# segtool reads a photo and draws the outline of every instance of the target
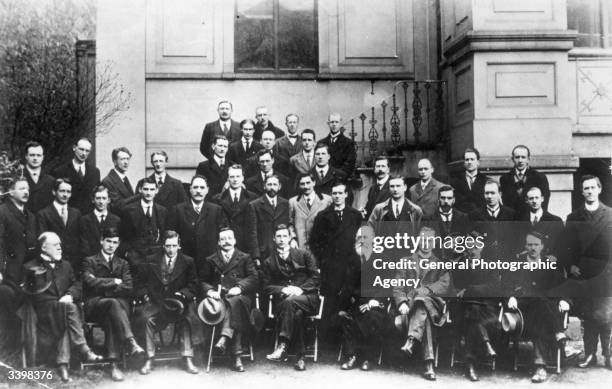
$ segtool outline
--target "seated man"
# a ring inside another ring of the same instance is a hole
[[[274,234],[274,250],[263,264],[264,292],[274,297],[274,309],[276,317],[278,317],[279,341],[277,348],[273,353],[266,356],[267,360],[280,361],[285,358],[289,345],[293,340],[296,345],[297,360],[295,366],[296,370],[303,371],[306,367],[304,358],[305,348],[303,336],[304,322],[304,317],[314,315],[318,305],[318,297],[317,292],[320,282],[320,276],[314,259],[308,251],[290,247],[291,236],[287,225],[281,224],[276,227]]]
[[[156,349],[154,341],[155,332],[165,329],[170,322],[164,313],[165,309],[163,306],[169,303],[182,306],[180,319],[175,323],[181,330],[181,352],[185,360],[186,371],[193,374],[199,374],[198,370],[193,364],[193,344],[198,344],[203,341],[202,326],[197,316],[194,300],[198,291],[197,276],[194,260],[180,252],[180,238],[175,231],[169,230],[164,232],[162,239],[162,252],[148,256],[145,263],[140,266],[137,296],[139,300],[144,303],[136,308],[135,313],[134,327],[145,340],[146,360],[139,372],[145,375],[151,373],[152,363]]]
[[[244,371],[240,355],[242,351],[241,336],[249,329],[249,314],[251,310],[253,297],[259,285],[258,274],[251,257],[247,254],[235,249],[236,242],[233,231],[228,228],[222,228],[219,233],[218,250],[206,258],[198,272],[205,295],[218,300],[223,298],[228,309],[222,323],[221,336],[215,347],[219,353],[225,353],[227,343],[231,343],[230,352],[234,360],[232,368],[240,373]],[[221,292],[217,289],[221,286]]]
[[[407,259],[416,264],[415,269],[404,269],[397,272],[396,279],[411,279],[420,281],[417,286],[394,287],[393,294],[399,317],[396,320],[396,325],[406,340],[405,344],[401,347],[402,351],[411,356],[416,342],[420,342],[423,358],[425,362],[425,368],[424,377],[429,380],[436,380],[434,369],[434,333],[433,324],[441,323],[444,319],[443,314],[445,303],[441,296],[447,296],[450,288],[450,276],[447,270],[431,269],[424,269],[420,267],[420,262],[424,259],[430,262],[439,262],[438,258],[433,253],[433,244],[432,240],[435,236],[435,231],[428,227],[422,227],[419,232],[421,239],[420,244],[416,252]]]
[[[541,383],[547,379],[545,356],[547,349],[552,349],[557,343],[564,348],[565,356],[569,357],[577,355],[578,351],[568,346],[567,342],[568,338],[563,329],[563,314],[571,309],[568,301],[551,295],[557,294],[550,291],[564,282],[564,276],[560,265],[558,269],[547,269],[508,271],[502,272],[502,286],[505,293],[510,296],[507,305],[508,309],[513,310],[521,309],[524,319],[525,337],[533,342],[533,362],[535,369],[535,373],[532,377],[532,382]],[[532,263],[557,262],[554,256],[541,256],[542,252],[545,246],[545,236],[537,231],[530,231],[525,238],[525,251],[517,255],[517,260]]]
[[[129,269],[129,264],[123,259],[114,255],[119,243],[119,234],[118,229],[112,227],[103,229],[100,240],[101,250],[95,255],[87,257],[83,261],[84,307],[86,320],[100,323],[104,326],[105,338],[105,347],[107,351],[107,359],[112,360],[111,367],[111,378],[115,381],[123,381],[124,377],[116,362],[120,358],[121,344],[125,342],[128,355],[144,354],[144,350],[137,344],[131,329],[129,317],[131,312],[133,288],[132,278]]]
[[[69,262],[62,259],[62,251],[60,237],[52,232],[43,232],[38,239],[40,250],[40,257],[25,264],[25,277],[24,292],[28,294],[37,318],[38,338],[45,338],[51,337],[59,340],[57,347],[57,355],[56,359],[61,380],[65,382],[69,381],[68,370],[72,348],[77,348],[83,359],[89,362],[101,360],[100,356],[91,351],[86,342],[83,331],[83,326],[77,304],[81,297],[81,283],[77,280]]]

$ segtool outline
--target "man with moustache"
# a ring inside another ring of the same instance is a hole
[[[36,220],[34,214],[26,208],[29,197],[29,186],[26,177],[11,179],[7,184],[8,196],[0,206],[0,345],[3,349],[10,350],[17,346],[20,338],[19,333],[19,323],[15,314],[21,302],[22,296],[20,285],[23,281],[23,265],[34,256],[36,247]]]
[[[218,205],[206,200],[208,191],[207,181],[204,177],[196,175],[191,179],[190,188],[190,200],[177,205],[169,210],[168,223],[168,228],[178,233],[181,238],[181,243],[182,251],[187,255],[199,261],[214,253],[215,251],[218,239],[218,232],[220,228],[227,225],[227,220],[221,207]]]
[[[433,177],[434,169],[429,159],[425,158],[420,160],[419,161],[417,166],[420,181],[412,186],[410,188],[410,199],[422,209],[424,218],[431,218],[438,208],[438,190],[444,185]]]
[[[93,211],[81,217],[79,240],[81,257],[86,257],[94,255],[99,252],[101,248],[100,243],[101,232],[106,228],[119,228],[121,220],[118,216],[110,212],[109,208],[110,200],[108,188],[103,185],[98,185],[92,190],[91,201],[95,207]]]
[[[388,158],[384,156],[380,156],[375,159],[374,166],[374,172],[375,182],[373,182],[368,191],[367,202],[364,208],[360,210],[364,216],[364,220],[367,220],[370,216],[376,204],[386,201],[390,197],[389,188],[389,181],[390,167]]]
[[[232,369],[238,372],[245,372],[240,355],[242,351],[242,335],[248,332],[250,326],[249,317],[255,292],[259,286],[259,278],[254,263],[249,255],[236,249],[235,245],[236,241],[232,230],[228,228],[222,228],[219,232],[218,248],[215,253],[207,257],[198,271],[204,295],[211,298],[224,301],[228,309],[221,325],[220,337],[214,348],[223,355],[229,345],[233,362]]]
[[[72,195],[68,204],[77,209],[84,215],[91,211],[93,207],[89,197],[94,187],[100,183],[100,172],[98,168],[86,162],[88,158],[91,150],[92,145],[88,138],[79,138],[73,146],[73,159],[55,169],[52,175],[59,178],[68,178],[72,184]]]
[[[480,161],[480,152],[475,148],[467,147],[464,152],[464,170],[451,177],[450,184],[455,190],[456,203],[455,205],[457,209],[463,212],[469,213],[478,208],[484,206],[484,185],[488,178],[485,174],[479,171]]]
[[[35,214],[40,210],[50,205],[53,201],[53,197],[52,193],[54,182],[54,178],[42,169],[42,164],[44,160],[44,150],[40,143],[33,141],[28,141],[24,147],[25,153],[24,157],[25,161],[25,166],[23,173],[28,182],[30,193],[26,207]]]
[[[230,166],[228,173],[228,188],[223,190],[221,193],[213,197],[213,202],[221,206],[231,229],[233,231],[236,242],[236,246],[240,251],[249,252],[249,203],[258,197],[255,193],[248,191],[244,186],[244,176],[242,166],[237,164]]]
[[[161,205],[169,209],[176,205],[184,202],[188,200],[188,198],[181,181],[171,176],[167,173],[166,168],[168,161],[168,156],[166,152],[162,150],[162,151],[153,152],[151,155],[151,163],[155,172],[148,177],[152,178],[157,184],[158,188],[158,192],[156,196],[156,202]],[[141,179],[136,187],[141,187],[142,183]]]
[[[271,131],[274,135],[274,139],[279,139],[285,135],[284,131],[276,127],[272,123],[269,119],[269,115],[267,107],[263,106],[258,106],[255,111],[255,117],[257,121],[255,128],[254,139],[258,141],[262,140],[263,132],[266,131]]]
[[[52,340],[58,340],[56,360],[58,365],[60,378],[64,382],[69,381],[68,368],[72,348],[77,349],[83,360],[89,362],[93,362],[101,360],[100,356],[91,351],[86,342],[83,331],[83,324],[79,312],[78,303],[81,299],[81,282],[76,280],[76,276],[69,262],[62,259],[62,242],[56,233],[48,231],[42,233],[38,239],[40,253],[39,257],[25,264],[26,281],[24,285],[25,292],[29,294],[29,299],[36,314],[38,339]],[[39,290],[38,285],[43,285]]]
[[[233,164],[239,164],[244,166],[247,160],[255,156],[263,147],[259,142],[253,139],[255,121],[249,119],[245,119],[240,122],[242,137],[238,140],[230,143],[227,154],[227,159]]]
[[[299,118],[296,114],[290,113],[286,117],[287,134],[277,139],[274,146],[275,154],[284,160],[289,161],[291,157],[298,153],[302,150],[301,140],[298,131]]]
[[[265,191],[264,184],[267,177],[276,176],[280,184],[280,195],[285,198],[289,198],[293,191],[290,185],[288,177],[277,170],[276,165],[276,161],[271,151],[266,149],[261,149],[256,156],[259,169],[257,173],[256,173],[246,180],[246,188],[252,192],[259,196],[263,195]],[[268,132],[264,133],[264,137],[270,133]]]
[[[319,213],[331,205],[332,201],[329,195],[316,192],[314,188],[315,184],[315,179],[312,173],[305,173],[298,176],[298,181],[300,195],[292,197],[289,201],[290,231],[297,241],[298,247],[309,250],[309,245],[310,233],[314,224],[314,220]]]
[[[316,133],[311,129],[304,129],[300,136],[302,150],[290,158],[290,164],[295,174],[303,174],[311,171],[314,166],[315,161],[314,154],[314,149],[316,142]]]
[[[331,157],[330,161],[330,165],[335,168],[342,170],[346,177],[350,177],[354,172],[356,161],[356,153],[354,141],[342,134],[341,127],[342,116],[338,113],[330,113],[327,122],[329,129],[329,134],[319,142],[327,145]]]
[[[273,251],[273,244],[275,227],[280,224],[289,225],[289,204],[286,199],[277,195],[281,189],[280,179],[275,175],[265,178],[265,193],[258,198],[252,201],[249,205],[249,228],[250,234],[249,245],[251,256],[259,268],[261,260],[270,256]]]
[[[123,381],[124,377],[116,362],[120,359],[121,345],[125,343],[127,354],[131,356],[144,353],[144,351],[137,343],[132,332],[129,318],[132,310],[133,282],[128,263],[123,259],[114,254],[119,245],[119,230],[111,226],[102,230],[100,242],[101,249],[96,255],[85,257],[83,265],[83,279],[84,313],[86,320],[100,323],[104,326],[106,355],[107,359],[111,361],[111,377],[113,381]]]
[[[448,236],[454,237],[457,236],[465,236],[471,229],[471,222],[468,215],[454,208],[455,200],[455,190],[451,186],[443,185],[438,191],[438,199],[439,207],[431,217],[424,222],[436,231],[436,235],[444,238]],[[453,252],[452,248],[444,249],[439,246],[437,252],[442,259],[451,259]]]
[[[227,180],[227,170],[230,162],[226,157],[228,149],[228,139],[221,135],[217,135],[214,139],[212,146],[213,154],[210,159],[204,161],[199,164],[196,170],[196,174],[205,177],[208,184],[208,196],[211,197],[221,192],[222,189]]]
[[[114,166],[109,172],[107,176],[102,180],[102,184],[108,188],[111,201],[111,210],[118,215],[122,216],[123,209],[128,205],[138,201],[140,197],[134,193],[131,183],[127,177],[127,173],[132,154],[126,147],[120,147],[112,150],[111,154]]]
[[[525,190],[534,186],[539,187],[544,198],[542,209],[547,210],[550,194],[548,179],[545,175],[530,167],[530,151],[528,147],[524,145],[518,145],[513,148],[511,156],[515,167],[500,177],[501,194],[503,203],[507,206],[519,212],[526,210],[525,195]]]
[[[63,259],[69,262],[78,278],[80,278],[81,264],[82,257],[80,256],[79,243],[81,216],[80,212],[76,209],[68,205],[72,192],[72,185],[67,179],[59,178],[55,180],[52,193],[54,197],[53,204],[39,211],[36,215],[38,226],[38,234],[48,231],[54,232],[60,237],[63,247]]]
[[[211,147],[214,141],[217,136],[223,136],[230,142],[239,140],[241,136],[240,127],[239,123],[233,120],[231,117],[233,109],[232,103],[226,100],[222,100],[218,104],[217,112],[220,119],[206,124],[203,131],[200,144],[200,153],[209,160],[212,158],[213,154]]]

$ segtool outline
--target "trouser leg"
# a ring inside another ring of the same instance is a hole
[[[427,315],[423,327],[423,337],[421,341],[421,347],[423,355],[423,360],[427,361],[434,360],[435,356],[434,349],[434,337],[432,325],[431,321]]]
[[[230,340],[234,335],[234,331],[231,326],[230,324],[231,318],[231,310],[228,303],[226,314],[221,324],[221,330],[220,332],[221,336],[225,336],[229,338]]]
[[[341,323],[341,327],[343,335],[343,346],[345,355],[351,356],[356,354],[356,341],[358,331],[356,322],[353,317],[347,315],[347,316],[342,318]]]
[[[597,349],[598,337],[598,330],[597,326],[593,321],[589,319],[585,319],[583,323],[584,329],[583,342],[584,340],[584,351],[586,356],[595,354]]]
[[[191,338],[191,327],[187,321],[180,322],[180,330],[182,334],[181,341],[181,347],[182,351],[181,355],[184,357],[193,357],[194,353]],[[179,324],[176,322],[175,326]]]
[[[428,314],[426,309],[422,303],[417,302],[409,316],[408,323],[408,336],[413,338],[418,341],[422,340],[425,328],[425,323],[428,317]]]
[[[241,354],[242,350],[242,336],[241,332],[237,331],[234,331],[230,349],[230,354],[234,356],[237,356]]]
[[[610,349],[611,335],[612,329],[609,324],[603,324],[600,328],[599,333],[602,350],[602,353],[604,357],[610,357],[611,355],[611,347]]]
[[[69,364],[71,355],[70,337],[68,328],[66,329],[61,337],[58,342],[57,349],[57,356],[56,360],[58,365],[63,364]]]
[[[65,314],[65,322],[66,326],[69,336],[70,342],[73,347],[80,347],[87,344],[84,335],[83,329],[83,325],[81,319],[79,315],[78,307],[73,303],[62,303]]]

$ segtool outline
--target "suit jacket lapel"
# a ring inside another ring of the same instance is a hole
[[[176,262],[173,269],[171,275],[170,273],[169,278],[168,282],[170,283],[171,282],[177,278],[184,272],[185,268],[185,262],[183,256],[179,253],[176,258]]]
[[[7,203],[10,210],[15,218],[24,226],[26,222],[26,218],[25,214],[18,209],[11,200],[7,200],[6,203]],[[26,211],[25,207],[24,206],[24,211]]]
[[[109,265],[109,264],[104,257],[101,252],[97,252],[99,253],[96,256],[96,262],[100,263],[107,268],[112,271],[112,269]]]

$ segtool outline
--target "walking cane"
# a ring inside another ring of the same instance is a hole
[[[211,334],[209,351],[206,370],[207,374],[210,370],[210,367],[212,356],[215,333],[216,326],[212,326],[212,330]],[[221,291],[221,284],[219,284],[218,287],[218,292],[220,295]]]

